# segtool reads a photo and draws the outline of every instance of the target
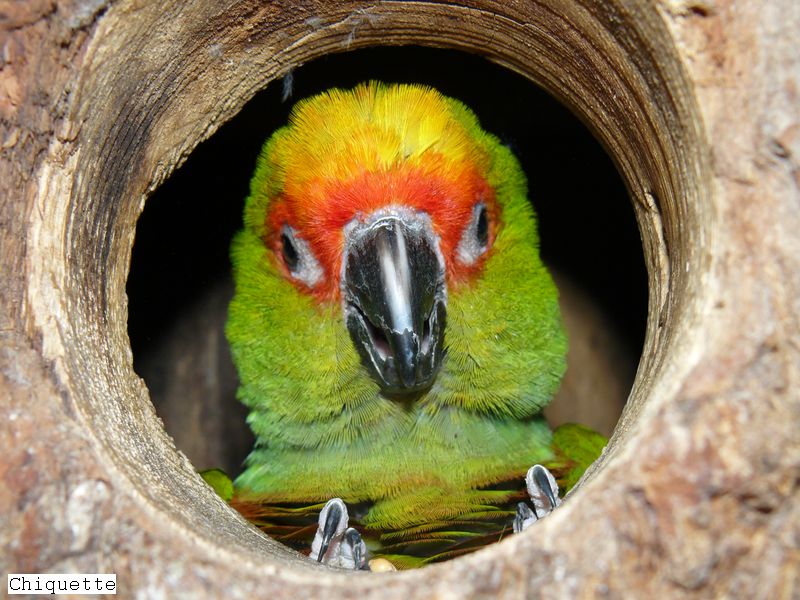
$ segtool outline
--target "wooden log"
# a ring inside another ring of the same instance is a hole
[[[516,597],[525,596],[796,597],[800,530],[800,395],[796,392],[800,367],[800,60],[796,51],[800,14],[793,0],[762,3],[649,0],[374,2],[309,0],[298,2],[167,0],[38,0],[0,3],[0,254],[4,257],[0,303],[0,449],[0,516],[0,564],[6,572],[116,572],[120,595],[242,597]],[[628,184],[643,238],[651,293],[647,340],[633,392],[607,451],[569,502],[535,528],[468,557],[413,572],[376,575],[341,574],[310,563],[256,532],[207,489],[164,431],[134,370],[126,332],[125,281],[137,216],[146,198],[196,146],[270,81],[312,58],[357,47],[419,44],[477,52],[540,83],[574,109],[605,144]]]

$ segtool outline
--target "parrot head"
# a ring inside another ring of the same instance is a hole
[[[248,420],[259,441],[237,486],[289,500],[336,495],[352,499],[386,497],[402,486],[485,485],[532,464],[530,447],[543,446],[546,427],[532,421],[554,393],[563,372],[566,347],[554,285],[539,258],[534,214],[527,199],[525,179],[512,153],[479,127],[476,117],[461,103],[424,86],[368,83],[351,90],[332,90],[296,104],[288,124],[269,139],[260,157],[245,210],[244,228],[231,248],[236,289],[226,330],[241,380],[239,398],[252,409]],[[460,457],[458,467],[448,466],[444,456]]]

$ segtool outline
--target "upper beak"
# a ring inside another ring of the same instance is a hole
[[[446,311],[446,292],[443,266],[438,249],[438,242],[426,217],[419,214],[403,214],[380,217],[367,224],[359,223],[348,229],[343,286],[347,327],[364,363],[383,390],[394,395],[420,391],[431,385],[441,365]]]

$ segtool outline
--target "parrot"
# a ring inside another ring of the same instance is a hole
[[[249,409],[248,423],[257,441],[234,485],[232,505],[269,535],[330,564],[363,568],[365,554],[388,559],[396,568],[411,568],[460,555],[502,538],[511,525],[518,532],[560,503],[552,472],[573,484],[602,447],[605,438],[579,425],[563,430],[562,445],[540,413],[558,389],[565,368],[567,344],[554,282],[539,256],[536,220],[523,171],[510,149],[481,127],[476,115],[463,103],[425,85],[371,82],[348,89],[332,89],[296,103],[287,122],[262,147],[245,204],[242,228],[230,246],[235,287],[225,331],[240,380],[237,396]],[[586,452],[569,453],[573,438]]]

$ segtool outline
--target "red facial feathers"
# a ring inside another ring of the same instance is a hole
[[[367,171],[347,181],[315,179],[307,180],[301,189],[279,195],[271,202],[266,218],[266,245],[273,250],[275,259],[288,279],[290,274],[281,260],[280,233],[283,225],[290,225],[309,244],[324,272],[323,280],[312,288],[295,281],[298,287],[321,301],[338,301],[340,276],[344,245],[343,227],[354,218],[364,219],[376,210],[393,205],[406,207],[427,213],[440,240],[440,249],[445,259],[448,287],[458,286],[468,282],[481,270],[486,255],[472,265],[463,265],[457,258],[457,246],[470,221],[475,204],[481,200],[487,205],[489,220],[489,248],[494,240],[499,214],[493,191],[473,166],[465,165],[458,169],[446,168],[446,176],[435,169],[418,167],[406,163],[385,171]]]

